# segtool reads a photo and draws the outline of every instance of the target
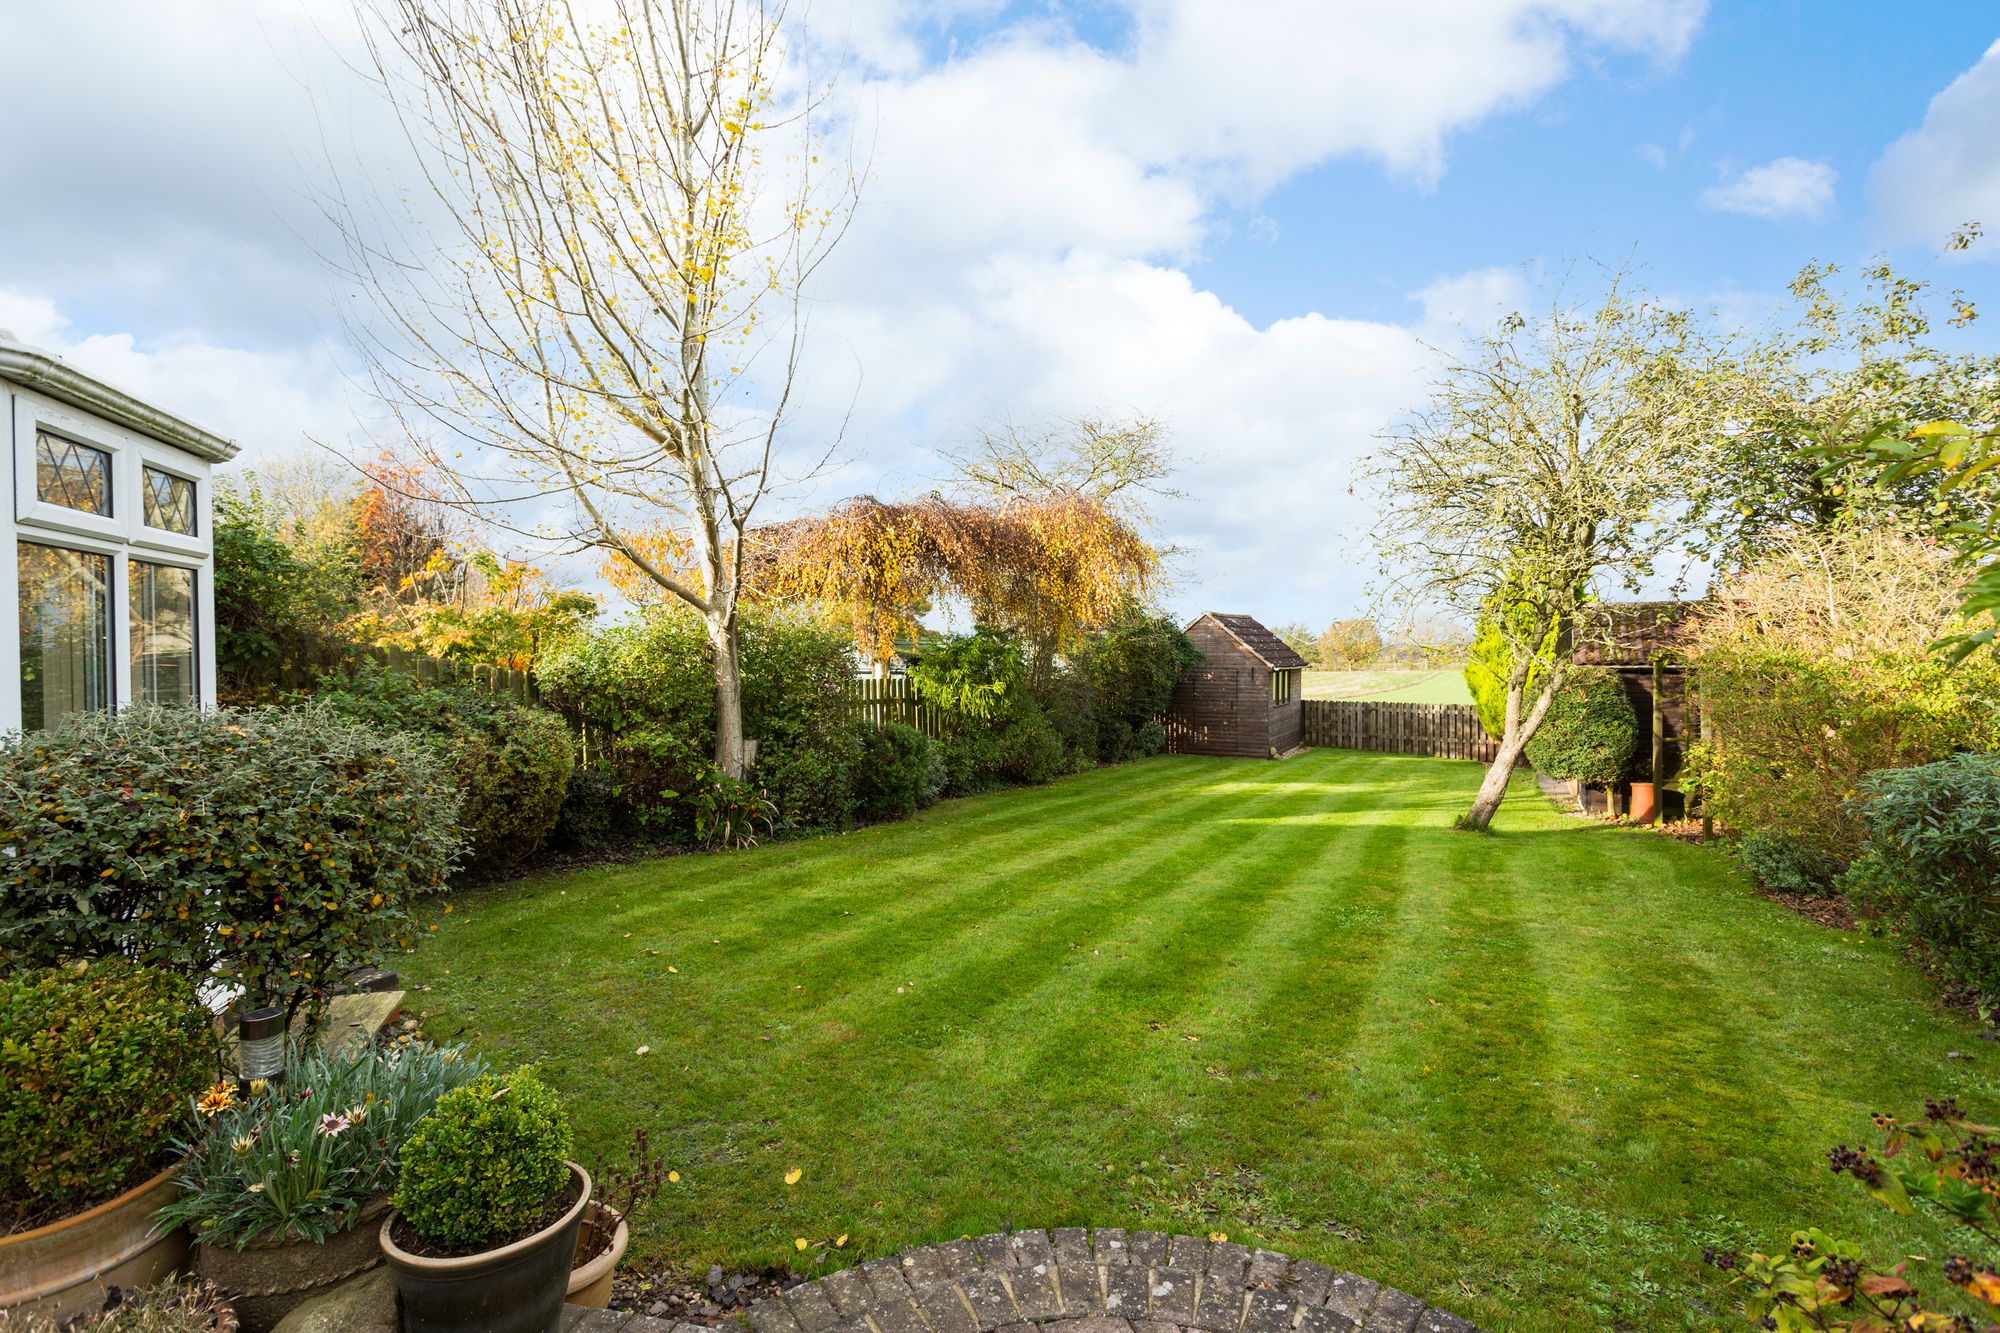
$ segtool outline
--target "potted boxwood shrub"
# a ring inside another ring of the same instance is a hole
[[[507,1075],[488,1075],[445,1094],[402,1147],[393,1211],[380,1227],[381,1246],[396,1276],[404,1333],[556,1333],[592,1183],[587,1172],[571,1160],[572,1136],[561,1099],[526,1066]]]
[[[133,1289],[175,1271],[185,1259],[188,1237],[176,1227],[155,1228],[152,1213],[173,1197],[171,1132],[189,1097],[215,1076],[221,1060],[213,1027],[188,980],[116,959],[0,975],[0,1224],[0,1304],[16,1317],[31,1315],[57,1320],[101,1308],[109,1286]],[[209,1094],[218,1100],[231,1092],[225,1083]]]
[[[459,1049],[403,1042],[331,1056],[315,1051],[290,1053],[283,1082],[253,1090],[234,1106],[195,1110],[195,1132],[180,1144],[179,1197],[160,1212],[160,1219],[189,1228],[200,1274],[230,1295],[246,1333],[264,1333],[299,1303],[381,1262],[378,1232],[394,1186],[398,1153],[415,1128],[444,1094],[487,1072]]]

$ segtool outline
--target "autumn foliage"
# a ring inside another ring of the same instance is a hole
[[[994,505],[954,501],[935,494],[906,502],[857,497],[818,517],[798,520],[761,531],[754,587],[759,595],[837,605],[851,614],[857,646],[881,658],[891,655],[896,637],[916,633],[919,617],[943,597],[962,597],[980,623],[1012,629],[1032,646],[1037,668],[1077,645],[1091,628],[1109,621],[1129,599],[1149,591],[1158,569],[1158,554],[1131,525],[1092,498],[1062,494],[1022,498]]]

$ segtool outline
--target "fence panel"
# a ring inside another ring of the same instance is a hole
[[[935,705],[924,702],[916,697],[906,676],[856,678],[848,683],[847,696],[850,709],[858,719],[880,725],[899,723],[911,726],[933,739],[942,739],[944,735],[942,715]]]
[[[1303,702],[1303,740],[1306,745],[1461,759],[1490,764],[1497,752],[1497,742],[1486,736],[1479,722],[1476,709],[1469,705],[1404,703],[1357,700],[1307,700]]]

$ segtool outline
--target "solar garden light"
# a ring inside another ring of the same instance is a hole
[[[238,1053],[239,1083],[245,1092],[255,1080],[278,1081],[284,1073],[286,1029],[285,1014],[283,1008],[274,1006],[250,1010],[242,1015],[238,1033]]]

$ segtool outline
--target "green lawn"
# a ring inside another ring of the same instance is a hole
[[[1472,700],[1461,671],[1454,668],[1440,671],[1404,670],[1361,671],[1308,671],[1304,673],[1305,697],[1309,699],[1352,699],[1382,702],[1441,703],[1471,704]]]
[[[464,897],[406,969],[432,1036],[467,1038],[501,1061],[534,1060],[570,1095],[584,1152],[602,1161],[641,1123],[667,1148],[682,1181],[638,1231],[636,1251],[681,1265],[809,1263],[828,1237],[851,1236],[837,1262],[1005,1225],[1097,1224],[1214,1231],[1357,1270],[1437,1300],[1494,1329],[1723,1327],[1703,1242],[1782,1244],[1792,1226],[1814,1221],[1941,1262],[1950,1242],[1879,1211],[1824,1167],[1824,1148],[1868,1134],[1867,1115],[1945,1092],[1992,1113],[2000,1055],[1966,1019],[1939,1013],[1886,944],[1821,928],[1747,892],[1719,852],[1564,818],[1521,782],[1490,838],[1448,831],[1480,775],[1469,763],[1318,750],[1283,763],[1168,757],[938,807],[912,821],[831,838],[556,876]]]

